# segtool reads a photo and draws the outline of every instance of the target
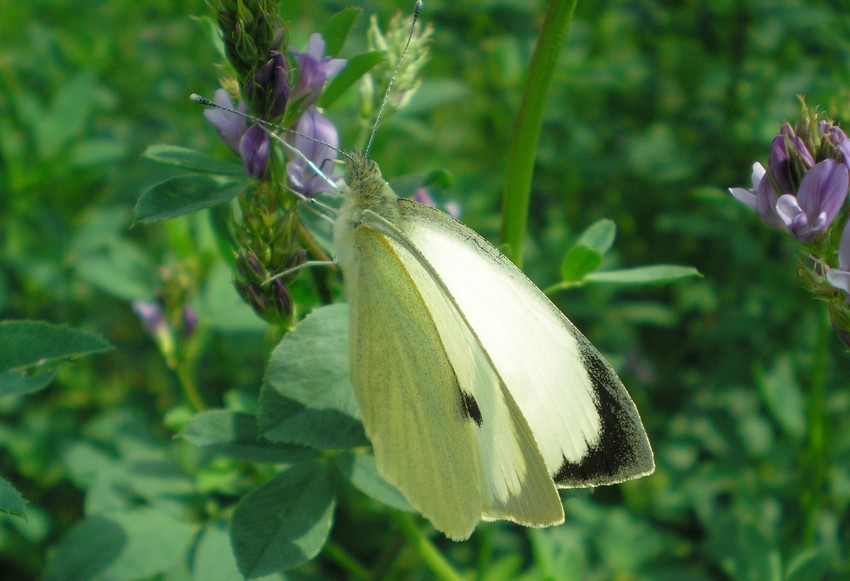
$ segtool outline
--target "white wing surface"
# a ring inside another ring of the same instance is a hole
[[[479,235],[442,212],[407,200],[399,200],[402,221],[398,226],[405,237],[427,262],[424,269],[435,274],[473,337],[472,343],[480,348],[519,408],[531,431],[550,475],[559,487],[574,487],[614,483],[648,474],[654,470],[653,454],[637,411],[620,380],[599,353],[575,327],[515,265]],[[462,334],[448,333],[453,338]]]

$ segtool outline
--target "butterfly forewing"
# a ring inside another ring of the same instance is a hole
[[[559,486],[568,487],[613,483],[648,474],[654,469],[652,451],[636,409],[620,380],[598,352],[528,278],[482,237],[438,210],[400,199],[402,220],[401,229],[409,242],[420,251],[477,337],[529,425],[551,475]]]
[[[387,240],[406,271],[433,320],[460,390],[472,435],[471,444],[476,451],[479,464],[479,488],[484,496],[480,514],[489,519],[507,519],[529,526],[546,526],[562,522],[564,517],[560,499],[529,427],[475,334],[441,284],[419,253],[408,250],[395,232]],[[423,389],[430,390],[430,386],[423,384]]]

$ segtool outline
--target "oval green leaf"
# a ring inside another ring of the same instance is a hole
[[[301,462],[314,458],[316,454],[314,450],[299,446],[272,443],[259,435],[256,416],[229,410],[212,410],[196,414],[179,435],[195,445],[214,453],[246,461],[288,464]]]
[[[178,176],[157,184],[141,195],[134,209],[136,222],[149,223],[168,219],[225,202],[239,194],[245,187],[245,181],[210,175],[187,175]]]
[[[252,578],[294,568],[316,556],[327,540],[331,528],[336,501],[334,493],[333,477],[328,466],[320,462],[309,462],[286,469],[269,482],[245,496],[234,512],[231,525],[231,541],[240,572],[247,578]]]
[[[335,56],[339,55],[357,18],[362,11],[360,7],[349,7],[343,9],[332,16],[322,31],[321,35],[326,44],[325,55]]]
[[[100,336],[62,326],[53,325],[45,322],[20,320],[0,322],[0,371],[19,370],[35,366],[40,366],[82,356],[109,350],[113,347]]]
[[[0,477],[0,511],[19,516],[23,516],[25,507],[27,503],[21,494],[6,480]]]
[[[585,229],[577,241],[576,245],[584,245],[596,251],[601,255],[607,254],[613,244],[616,237],[616,225],[611,219],[600,219]]]
[[[271,356],[260,395],[259,410],[260,433],[271,441],[303,445],[321,449],[340,449],[369,444],[360,421],[359,410],[350,384],[347,357],[348,327],[348,306],[343,303],[317,309],[282,340]]]
[[[222,160],[199,151],[175,145],[159,144],[150,146],[142,153],[144,157],[156,162],[198,172],[226,175],[244,176],[244,169],[242,165],[233,161]]]
[[[664,284],[702,276],[694,267],[674,265],[663,265],[663,264],[619,270],[596,272],[588,274],[585,278],[586,282],[627,285],[641,285]]]
[[[328,108],[352,85],[376,65],[384,60],[384,53],[377,51],[372,51],[357,55],[349,60],[344,68],[335,76],[330,80],[322,93],[319,102],[320,106],[324,108]]]
[[[44,577],[45,581],[64,581],[70,579],[77,581],[97,580],[128,581],[153,577],[170,569],[180,558],[184,558],[194,535],[192,526],[161,512],[147,508],[137,509],[90,517],[77,524],[60,543],[48,565]]]
[[[561,276],[563,281],[572,282],[581,281],[587,274],[592,272],[601,264],[602,256],[599,252],[587,246],[579,244],[572,247],[565,255],[561,267]]]

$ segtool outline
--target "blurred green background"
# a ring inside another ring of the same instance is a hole
[[[566,493],[567,525],[529,533],[505,524],[486,525],[464,545],[435,539],[457,568],[486,579],[545,576],[558,579],[838,579],[850,577],[850,398],[847,350],[824,326],[824,308],[799,288],[797,248],[728,196],[727,186],[749,186],[751,163],[763,160],[780,123],[799,115],[798,94],[839,120],[850,119],[850,14],[843,3],[825,0],[615,1],[581,2],[553,84],[534,179],[525,271],[543,288],[557,281],[561,256],[584,228],[604,216],[617,222],[618,239],[605,267],[666,263],[694,265],[705,277],[671,286],[623,290],[592,286],[558,294],[552,299],[616,365],[640,410],[658,458],[655,476],[612,489]],[[35,318],[102,333],[117,347],[113,352],[70,364],[49,389],[29,398],[0,398],[0,472],[28,499],[27,518],[0,516],[0,577],[34,579],[71,527],[114,490],[96,478],[98,462],[121,463],[140,454],[178,467],[187,486],[214,490],[209,467],[200,470],[187,443],[172,439],[187,411],[176,380],[129,306],[177,279],[185,283],[199,318],[197,381],[208,402],[252,409],[273,334],[238,300],[202,212],[157,225],[132,226],[132,207],[143,190],[173,173],[140,157],[147,145],[166,142],[231,157],[187,94],[212,95],[225,71],[210,39],[204,2],[118,1],[1,3],[0,26],[0,319]],[[454,179],[439,201],[459,203],[463,221],[496,242],[504,167],[526,69],[546,7],[540,0],[427,0],[422,19],[436,28],[422,87],[408,108],[385,122],[372,152],[387,177],[444,168]],[[331,538],[342,545],[357,531],[365,531],[352,551],[367,562],[394,536],[376,513],[364,514],[355,499],[341,509]],[[348,3],[283,1],[292,47],[303,48],[310,33]],[[811,382],[823,381],[828,447],[822,466],[812,466],[807,451],[807,401]],[[363,51],[369,14],[385,22],[408,2],[359,2],[364,10],[346,51]],[[343,104],[328,113],[341,129],[343,148],[358,146],[352,111]],[[331,558],[322,556],[300,573],[306,576],[343,576]],[[161,478],[141,483],[126,475],[142,503],[150,501]],[[429,572],[411,556],[404,575],[428,579]],[[812,499],[811,470],[824,471],[824,487]],[[234,499],[248,490],[236,479],[228,482]],[[309,283],[296,283],[294,293],[308,293]],[[180,580],[177,564],[164,578]]]

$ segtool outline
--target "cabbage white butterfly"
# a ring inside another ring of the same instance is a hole
[[[615,372],[592,345],[516,266],[478,234],[439,210],[398,198],[382,177],[376,164],[363,155],[354,154],[345,167],[345,200],[333,227],[337,261],[341,266],[350,307],[349,351],[352,383],[380,472],[438,529],[454,540],[468,539],[479,520],[505,519],[527,526],[543,527],[563,523],[564,513],[557,489],[611,484],[650,474],[654,469],[653,454],[635,406]]]
[[[396,196],[373,161],[356,152],[347,157],[343,190],[346,197],[334,224],[335,257],[342,270],[350,308],[349,351],[351,381],[381,475],[399,489],[410,503],[451,539],[466,540],[480,520],[504,519],[535,528],[563,523],[565,515],[557,489],[612,484],[649,474],[655,469],[652,451],[637,410],[620,380],[598,351],[515,265],[481,236],[441,211]],[[416,2],[414,24],[422,3]]]
[[[383,178],[377,164],[364,153],[354,152],[347,157],[342,193],[346,197],[333,224],[336,259],[342,270],[350,310],[349,355],[351,381],[380,474],[403,493],[407,501],[448,537],[459,541],[469,537],[480,520],[508,520],[525,526],[542,527],[563,523],[565,515],[557,489],[617,483],[650,474],[655,468],[652,450],[635,406],[619,378],[595,348],[510,260],[475,232],[439,210],[397,197]],[[193,94],[194,101],[216,105]]]

